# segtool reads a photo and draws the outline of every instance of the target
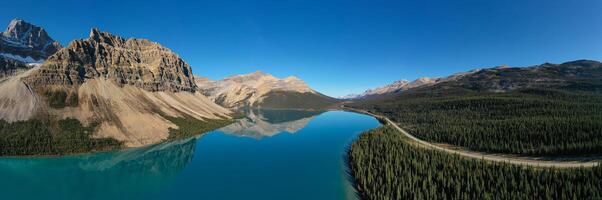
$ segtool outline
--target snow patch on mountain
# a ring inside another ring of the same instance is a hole
[[[42,63],[45,61],[42,59],[37,60],[29,56],[25,57],[23,57],[19,55],[15,55],[8,53],[0,53],[0,56],[5,57],[5,58],[14,60],[25,63],[32,64],[37,64]]]

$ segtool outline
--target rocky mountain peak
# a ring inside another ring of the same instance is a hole
[[[124,43],[125,41],[124,39],[118,36],[116,36],[108,32],[102,32],[96,28],[92,28],[89,35],[89,40],[101,43],[106,43],[112,45],[118,45]]]
[[[195,80],[198,86],[200,91],[219,104],[229,108],[246,106],[255,104],[257,102],[261,102],[265,95],[273,91],[283,91],[301,93],[317,93],[312,89],[303,81],[297,77],[291,76],[281,79],[277,78],[270,74],[261,71],[257,71],[249,74],[237,75],[225,78],[221,80],[211,81],[204,79]]]
[[[270,74],[268,74],[260,70],[258,70],[252,73],[246,75],[248,76],[270,76]]]
[[[303,82],[302,80],[295,76],[289,76],[283,79],[286,83],[287,82],[299,81]]]
[[[44,29],[20,19],[15,19],[10,22],[5,31],[0,34],[0,52],[4,57],[15,60],[28,63],[31,62],[40,62],[42,61],[62,48],[60,44],[52,39]]]
[[[173,52],[157,43],[144,39],[124,39],[108,32],[104,32],[92,28],[89,38],[82,40],[75,40],[68,47],[61,50],[51,57],[40,67],[41,69],[31,76],[28,81],[33,85],[78,85],[83,83],[88,79],[103,78],[115,81],[118,85],[132,85],[150,91],[195,91],[196,89],[191,67]]]

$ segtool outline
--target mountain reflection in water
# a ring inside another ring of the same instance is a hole
[[[255,111],[248,111],[248,117],[229,127],[204,134],[199,137],[169,142],[151,146],[120,151],[58,157],[22,157],[16,158],[0,157],[0,199],[47,200],[95,199],[127,200],[202,199],[357,199],[352,186],[348,181],[343,157],[350,142],[361,132],[379,126],[378,121],[371,116],[339,111],[321,112],[293,111]],[[269,137],[282,132],[296,133]]]
[[[80,156],[54,157],[33,159],[27,158],[10,158],[0,159],[0,176],[3,180],[0,184],[0,188],[5,191],[11,191],[8,197],[3,194],[3,199],[125,199],[136,198],[146,195],[150,196],[149,191],[159,192],[172,178],[183,170],[185,166],[191,162],[196,147],[196,137],[147,147],[115,152],[110,152]],[[57,195],[51,197],[47,194]]]
[[[235,123],[219,129],[219,131],[229,134],[245,137],[249,137],[257,139],[261,139],[265,137],[270,137],[284,132],[291,133],[295,133],[305,127],[312,118],[322,113],[321,111],[310,111],[288,110],[271,110],[249,109],[251,110],[244,110],[246,117]]]

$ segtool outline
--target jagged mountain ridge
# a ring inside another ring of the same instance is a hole
[[[573,91],[583,91],[598,92],[602,91],[602,63],[590,60],[577,60],[567,62],[560,64],[544,63],[544,64],[527,67],[511,67],[505,66],[483,69],[464,75],[453,81],[447,81],[440,84],[433,85],[433,89],[459,88],[474,91],[503,92],[521,89],[535,88],[552,89],[567,89]]]
[[[320,101],[324,100],[324,104],[329,104],[331,100],[327,97],[310,88],[306,83],[297,77],[291,76],[281,79],[275,77],[269,74],[259,71],[253,73],[228,77],[221,80],[214,81],[200,77],[196,77],[195,79],[200,91],[215,102],[225,107],[234,109],[246,107],[260,107],[269,108],[276,105],[269,105],[265,104],[265,100],[270,98],[274,94],[287,96],[291,100],[295,100],[300,97],[292,97],[298,95],[316,97],[314,101]],[[291,105],[290,108],[300,108],[305,106]],[[289,107],[288,105],[278,105],[277,108],[282,108]],[[277,98],[285,101],[286,97]],[[277,102],[286,104],[288,102]]]
[[[69,46],[54,54],[43,64],[18,73],[0,82],[0,95],[0,119],[7,122],[26,121],[51,118],[55,121],[69,118],[79,120],[83,125],[96,124],[93,138],[111,138],[122,142],[127,147],[135,147],[161,142],[169,137],[169,130],[179,128],[169,119],[174,117],[191,118],[203,121],[228,118],[231,112],[213,102],[196,90],[196,86],[189,66],[179,56],[157,43],[142,39],[126,39],[93,29],[87,39],[73,41]]]
[[[44,29],[20,19],[14,19],[9,24],[5,31],[0,34],[0,55],[16,60],[28,63],[41,62],[59,50],[61,47],[60,43],[53,40]]]
[[[382,96],[406,91],[431,93],[435,91],[441,91],[442,95],[444,91],[461,90],[495,92],[503,92],[521,89],[533,88],[562,89],[581,90],[598,92],[602,90],[602,63],[590,60],[578,60],[557,64],[547,63],[526,67],[518,67],[500,66],[488,68],[481,68],[465,72],[458,73],[444,78],[421,78],[407,84],[393,84],[372,90],[368,90],[364,93],[360,95],[348,96],[348,99],[378,98]]]
[[[124,39],[106,32],[101,32],[97,29],[92,29],[89,38],[81,40],[75,40],[67,47],[61,50],[52,56],[42,65],[40,70],[28,78],[27,83],[33,86],[60,85],[78,85],[83,83],[87,80],[101,77],[113,81],[119,85],[132,85],[150,91],[195,91],[196,87],[190,66],[170,50],[157,43],[144,39]]]
[[[399,80],[392,83],[384,86],[366,90],[366,91],[360,94],[351,94],[340,97],[342,99],[356,99],[373,97],[381,95],[385,95],[408,90],[425,86],[428,86],[444,82],[456,80],[465,76],[478,72],[483,69],[476,69],[468,72],[464,72],[458,73],[442,78],[438,77],[434,78],[424,77],[419,78],[412,81],[404,80]]]
[[[52,39],[44,29],[19,19],[14,19],[9,24],[4,32],[0,32],[0,79],[13,75],[21,71],[26,70],[44,61],[49,56],[53,54],[61,48],[60,44]]]

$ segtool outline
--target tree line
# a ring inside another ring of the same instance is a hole
[[[436,150],[425,149],[408,143],[406,138],[394,129],[388,126],[374,129],[362,134],[350,147],[348,151],[349,169],[355,180],[354,186],[364,199],[381,199],[385,200],[402,199],[597,199],[602,198],[602,169],[601,165],[591,168],[563,169],[528,167],[502,163],[494,163],[486,161],[461,157]]]
[[[92,134],[96,128],[97,124],[92,124],[88,126],[84,126],[76,119],[69,118],[56,121],[37,119],[33,119],[25,121],[19,121],[10,123],[0,119],[0,156],[37,155],[56,155],[74,153],[81,153],[100,150],[107,150],[118,149],[122,147],[122,142],[116,140],[111,138],[92,138]]]
[[[480,93],[462,93],[446,95],[404,94],[392,98],[363,101],[350,105],[354,107],[385,115],[406,129],[412,134],[421,139],[433,142],[451,144],[479,151],[503,153],[539,155],[571,155],[598,154],[602,153],[602,95],[594,93],[579,93],[555,90],[529,89],[517,91],[501,93],[484,92]]]

